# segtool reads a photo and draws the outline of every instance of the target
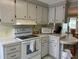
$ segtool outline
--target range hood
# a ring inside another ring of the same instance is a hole
[[[29,20],[25,19],[16,19],[16,21],[15,25],[37,25],[36,21],[34,20],[27,19]]]

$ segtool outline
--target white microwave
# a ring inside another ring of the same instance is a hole
[[[46,27],[42,27],[41,32],[44,33],[52,33],[52,28]]]

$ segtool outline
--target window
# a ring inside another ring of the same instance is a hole
[[[63,23],[62,26],[62,33],[65,33],[69,31],[67,31],[68,29],[68,24],[67,23]]]
[[[62,26],[62,33],[71,32],[71,29],[76,29],[77,32],[78,30],[78,24],[77,17],[70,17],[69,21],[70,19],[69,24],[67,23],[63,23]],[[68,28],[69,25],[69,30]]]
[[[69,25],[69,29],[76,29],[77,23],[76,25],[77,21],[77,18],[75,17],[71,17],[70,20]]]

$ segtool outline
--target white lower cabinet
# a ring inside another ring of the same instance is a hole
[[[41,53],[42,57],[46,56],[48,53],[48,36],[45,36],[41,38],[42,43],[41,44]]]
[[[42,43],[42,57],[43,57],[48,54],[48,43],[44,43],[43,45]]]
[[[5,58],[3,59],[21,59],[21,44],[19,43],[12,43],[14,44],[9,44],[4,46],[4,56]]]
[[[49,36],[49,55],[53,56],[55,59],[59,59],[59,37],[55,36]]]

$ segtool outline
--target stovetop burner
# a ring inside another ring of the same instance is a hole
[[[27,36],[19,36],[16,38],[18,38],[23,40],[28,38],[39,37],[34,35],[29,35]]]

